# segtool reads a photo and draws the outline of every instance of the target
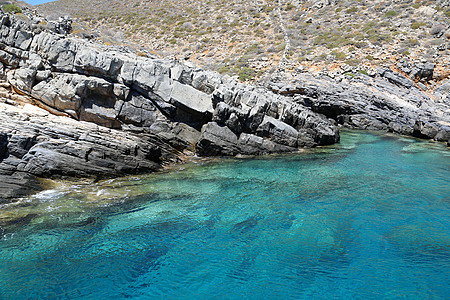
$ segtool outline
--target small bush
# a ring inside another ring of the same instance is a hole
[[[2,10],[7,13],[22,13],[22,9],[16,5],[12,4],[6,4],[2,6]]]
[[[238,71],[239,80],[244,81],[253,79],[253,76],[254,78],[256,72],[255,71],[254,69],[246,67],[245,67]]]
[[[332,51],[331,54],[335,56],[337,60],[345,60],[346,58],[346,54],[342,52],[336,51]]]
[[[356,66],[360,65],[361,61],[360,63],[360,60],[356,59],[348,59],[350,60],[346,60],[345,63],[351,66]]]
[[[403,42],[404,45],[408,47],[412,47],[419,46],[420,44],[418,40],[416,39],[408,39]]]
[[[424,22],[413,22],[410,27],[413,29],[417,29],[419,28],[428,25]]]
[[[292,10],[295,6],[292,4],[291,3],[287,3],[285,9],[287,11],[288,11]]]
[[[257,52],[258,48],[258,44],[253,44],[249,46],[246,51],[246,54],[255,53]]]
[[[365,42],[357,42],[355,43],[354,44],[355,47],[360,49],[365,48],[369,45]]]
[[[397,16],[399,14],[395,11],[391,10],[392,11],[388,11],[385,15],[385,17],[388,17],[389,18]]]
[[[348,14],[357,12],[357,8],[356,7],[352,7],[348,9],[347,8],[346,13],[348,13]]]
[[[379,25],[376,22],[372,21],[364,25],[364,28],[363,26],[362,31],[366,32]]]
[[[221,66],[223,67],[219,68],[218,72],[221,74],[231,74],[231,72],[232,70],[230,66]]]

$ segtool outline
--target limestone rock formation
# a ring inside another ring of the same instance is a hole
[[[361,74],[334,79],[301,74],[290,80],[276,77],[265,86],[250,86],[214,72],[202,70],[175,60],[142,57],[119,48],[96,44],[88,40],[74,38],[46,30],[35,30],[25,19],[5,14],[0,16],[0,79],[8,81],[0,86],[0,125],[0,183],[0,201],[8,201],[38,188],[40,177],[104,177],[155,171],[165,164],[178,161],[189,155],[215,156],[220,155],[255,155],[295,151],[299,148],[333,144],[339,141],[339,126],[361,129],[382,130],[441,141],[450,141],[450,107],[448,83],[444,83],[433,92],[424,92],[417,82],[412,81],[396,71],[384,68],[369,76]],[[433,76],[434,65],[425,63],[411,67],[408,73],[418,80],[427,80]],[[26,102],[44,108],[47,112],[9,105]],[[12,90],[3,92],[1,86]]]
[[[162,162],[177,161],[177,156],[170,152],[164,142],[153,135],[145,134],[136,134],[108,128],[88,122],[80,122],[66,117],[53,115],[38,107],[27,104],[23,107],[0,103],[0,117],[1,121],[0,146],[0,200],[24,195],[39,186],[36,177],[83,177],[94,176],[98,178],[155,171],[159,169]]]
[[[3,76],[15,91],[28,96],[31,102],[67,120],[54,123],[50,117],[22,116],[21,110],[4,113],[8,114],[0,122],[1,145],[0,166],[21,180],[27,178],[58,176],[108,176],[157,170],[164,163],[176,160],[183,152],[189,154],[214,155],[258,154],[294,151],[300,147],[311,147],[336,143],[339,139],[339,132],[335,122],[311,110],[287,97],[275,94],[264,89],[245,85],[215,73],[188,66],[174,60],[146,58],[49,31],[33,32],[30,24],[13,16],[3,15],[0,30],[0,59],[4,72]],[[11,187],[19,187],[22,182],[16,181]],[[89,123],[75,123],[81,121]]]
[[[298,75],[291,83],[269,83],[270,88],[278,94],[289,95],[293,97],[295,102],[300,103],[314,111],[333,119],[338,123],[348,128],[389,131],[395,133],[447,142],[450,137],[450,107],[448,83],[437,88],[434,93],[425,93],[411,81],[400,74],[388,69],[382,69],[374,76],[360,75],[339,83],[327,77],[318,78],[307,74]]]

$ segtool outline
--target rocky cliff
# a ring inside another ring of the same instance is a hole
[[[0,60],[4,77],[14,92],[24,95],[11,102],[29,102],[59,116],[56,121],[48,115],[29,113],[3,105],[0,125],[1,143],[0,168],[4,181],[2,198],[14,197],[24,191],[21,187],[39,177],[64,176],[112,176],[156,170],[164,163],[174,161],[185,155],[216,155],[261,154],[294,151],[300,147],[310,147],[334,143],[339,140],[339,132],[335,122],[286,96],[274,94],[266,89],[245,85],[225,77],[171,60],[142,57],[116,48],[106,47],[83,40],[69,37],[41,28],[28,19],[4,14],[0,21]]]
[[[450,140],[450,83],[445,83],[432,92],[426,92],[399,72],[382,68],[370,76],[361,73],[349,74],[336,80],[329,77],[304,74],[293,77],[276,76],[265,86],[250,86],[214,72],[202,70],[175,60],[151,58],[137,55],[122,47],[111,47],[60,34],[59,27],[42,28],[34,18],[4,14],[0,20],[0,48],[1,76],[4,82],[0,91],[4,103],[0,107],[0,183],[1,201],[6,201],[40,187],[36,178],[61,176],[100,178],[153,171],[165,164],[182,160],[185,156],[200,155],[204,156],[245,154],[254,155],[295,151],[299,148],[331,144],[339,141],[339,125],[352,128],[383,130],[441,141]],[[434,72],[434,64],[422,64],[410,69],[420,78],[427,78]]]

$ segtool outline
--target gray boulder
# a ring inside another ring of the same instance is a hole
[[[237,145],[238,141],[238,137],[226,126],[220,126],[214,122],[209,122],[203,126],[199,140],[197,144],[197,151],[200,155],[207,156],[233,156],[239,153],[239,149]]]

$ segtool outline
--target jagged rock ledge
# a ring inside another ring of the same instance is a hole
[[[178,161],[189,155],[211,156],[244,154],[255,155],[295,151],[299,148],[331,144],[339,141],[339,125],[351,128],[384,130],[423,138],[450,141],[450,83],[444,83],[433,92],[425,92],[401,74],[387,69],[379,70],[373,77],[360,74],[348,76],[339,82],[325,76],[318,78],[304,73],[293,79],[269,82],[266,87],[244,85],[229,78],[172,60],[142,57],[119,49],[69,37],[34,26],[24,18],[6,15],[0,15],[0,47],[1,77],[8,82],[0,84],[0,94],[4,102],[0,107],[0,202],[6,202],[40,188],[36,178],[60,176],[99,178],[155,171],[165,164]],[[418,72],[420,76],[430,77],[431,68],[428,64],[425,72]],[[18,104],[31,103],[36,106],[12,106],[6,103]],[[45,108],[46,112],[35,107]]]
[[[182,156],[196,154],[205,156],[247,154],[253,155],[296,151],[300,147],[311,147],[336,143],[339,139],[339,130],[334,121],[294,101],[289,97],[272,93],[266,89],[242,84],[212,72],[205,71],[171,60],[146,58],[112,48],[38,29],[27,21],[5,14],[0,19],[0,58],[3,76],[14,91],[23,95],[22,100],[44,108],[51,113],[31,112],[30,107],[22,108],[2,104],[0,108],[0,163],[1,201],[5,202],[35,189],[38,177],[67,176],[81,177],[92,176],[101,177],[155,171],[163,164],[178,161]]]
[[[367,130],[378,130],[387,131],[404,135],[450,143],[450,81],[445,82],[433,91],[424,91],[418,87],[416,83],[399,73],[388,69],[381,69],[373,76],[369,76],[359,73],[348,76],[342,82],[337,82],[326,76],[319,78],[306,74],[299,75],[293,80],[286,82],[269,82],[267,87],[275,93],[292,97],[293,101],[301,104],[315,112],[325,115],[329,118],[333,119],[339,124],[347,128]]]

